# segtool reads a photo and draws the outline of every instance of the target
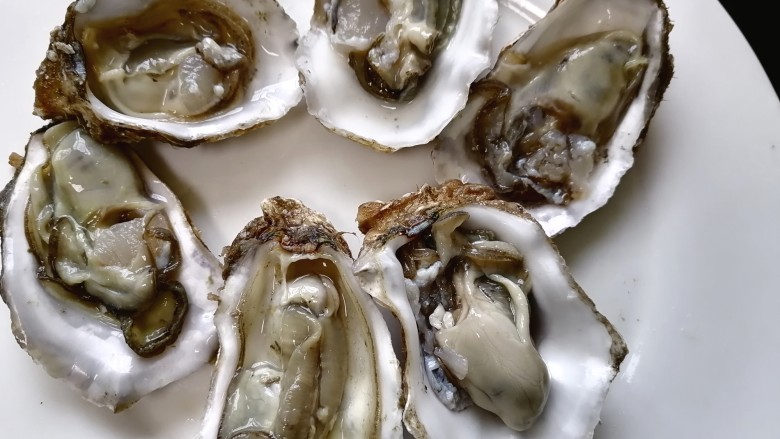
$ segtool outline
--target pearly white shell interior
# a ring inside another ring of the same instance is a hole
[[[463,0],[461,17],[451,39],[435,60],[417,96],[409,102],[391,102],[376,98],[362,88],[348,62],[347,54],[343,50],[344,42],[336,41],[329,30],[312,24],[310,31],[303,37],[297,56],[297,65],[304,78],[304,88],[308,111],[327,128],[347,137],[386,151],[391,151],[426,143],[434,138],[466,103],[469,86],[490,64],[490,53],[492,33],[498,18],[498,7],[494,0]]]
[[[238,0],[220,0],[227,6],[246,19],[253,32],[256,68],[254,75],[247,85],[239,101],[234,103],[228,108],[206,119],[182,122],[174,120],[140,118],[123,114],[112,109],[88,90],[88,99],[98,117],[106,123],[157,131],[182,141],[192,142],[212,138],[224,137],[235,131],[242,131],[281,118],[300,101],[303,95],[299,82],[299,76],[294,64],[294,54],[297,44],[298,34],[295,22],[288,16],[275,0],[244,1]],[[76,17],[75,32],[90,22],[107,20],[135,13],[157,0],[131,0],[120,2],[108,0],[98,0],[93,7]]]
[[[564,206],[549,204],[529,209],[530,213],[541,223],[548,235],[553,236],[579,223],[586,215],[603,206],[612,195],[622,177],[634,163],[633,150],[640,140],[655,104],[653,93],[657,84],[663,56],[664,23],[662,14],[654,0],[629,1],[625,0],[567,0],[554,9],[515,43],[515,51],[526,52],[532,48],[537,49],[564,39],[592,33],[621,29],[628,29],[645,36],[648,47],[648,64],[636,97],[630,105],[616,129],[616,134],[603,146],[607,154],[607,159],[597,163],[583,191],[585,195]],[[479,167],[466,153],[465,136],[471,129],[473,119],[479,109],[470,103],[443,132],[433,153],[436,179],[439,183],[451,179],[460,179],[465,182],[488,184]]]
[[[208,298],[209,293],[217,293],[222,284],[220,263],[195,235],[181,205],[173,193],[138,160],[134,159],[147,189],[155,199],[165,203],[165,211],[178,240],[182,257],[177,279],[188,292],[189,310],[180,335],[175,343],[158,356],[149,359],[141,358],[128,347],[119,327],[101,321],[77,307],[72,308],[45,291],[36,276],[38,262],[29,249],[24,227],[24,216],[29,194],[29,181],[34,171],[47,160],[47,152],[40,133],[33,136],[28,146],[26,160],[10,193],[3,225],[3,274],[1,287],[11,314],[13,332],[18,342],[51,376],[64,380],[91,402],[114,410],[126,407],[145,395],[190,374],[208,362],[217,347],[216,330],[212,322],[216,303]]]
[[[351,271],[351,259],[324,245],[319,251],[309,254],[294,254],[281,249],[275,241],[257,245],[236,263],[225,283],[219,306],[214,318],[220,341],[220,349],[214,372],[199,439],[217,438],[233,375],[241,366],[240,362],[245,343],[273,343],[267,340],[248,340],[242,330],[243,320],[266,318],[263,314],[243,312],[248,302],[257,302],[262,308],[278,306],[283,298],[274,296],[274,282],[282,282],[289,265],[300,260],[328,260],[338,268],[340,279],[333,279],[336,285],[347,287],[340,291],[342,304],[345,308],[347,337],[344,341],[348,346],[349,357],[343,359],[342,366],[348,371],[338,419],[326,437],[332,439],[347,437],[370,437],[376,434],[383,438],[402,438],[400,400],[400,375],[399,366],[392,349],[390,333],[379,310],[369,296],[362,291]],[[282,279],[274,279],[281,274]],[[250,298],[249,295],[262,296]]]
[[[395,255],[398,248],[410,241],[403,236],[392,239],[381,249],[368,251],[356,260],[355,270],[365,289],[392,310],[401,323],[407,354],[404,379],[408,390],[404,419],[407,426],[419,438],[436,438],[471,437],[531,439],[584,439],[590,437],[599,420],[601,408],[611,381],[616,375],[611,350],[613,341],[612,336],[590,303],[583,298],[560,256],[540,226],[533,220],[516,216],[491,207],[473,205],[455,209],[471,215],[462,227],[493,230],[497,239],[510,243],[524,256],[538,311],[531,319],[538,319],[541,330],[534,341],[538,351],[547,365],[551,380],[551,389],[546,407],[532,428],[523,432],[514,431],[505,426],[498,417],[475,406],[460,412],[449,411],[432,392],[427,390],[415,317],[408,301],[401,265]]]

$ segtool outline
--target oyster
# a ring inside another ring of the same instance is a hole
[[[485,78],[474,85],[466,108],[443,132],[434,148],[433,157],[437,182],[454,178],[489,185],[504,199],[523,203],[551,236],[577,224],[584,216],[605,204],[613,193],[620,179],[633,163],[633,150],[640,143],[670,81],[673,65],[667,39],[671,28],[666,8],[660,0],[567,0],[562,2],[511,46],[503,51],[495,67]]]
[[[0,292],[11,312],[12,328],[19,345],[53,377],[63,379],[93,403],[120,411],[146,394],[191,373],[207,362],[216,350],[216,330],[212,322],[216,303],[207,298],[221,286],[219,261],[203,246],[175,195],[134,156],[96,142],[72,121],[40,130],[31,137],[23,162],[16,156],[17,173],[2,193],[2,274]]]
[[[215,318],[221,344],[200,438],[276,437],[281,438],[401,437],[400,374],[385,322],[370,297],[361,290],[351,270],[351,257],[346,243],[322,214],[312,211],[296,200],[276,197],[262,202],[263,216],[250,222],[227,250],[225,258],[225,284]]]
[[[495,0],[394,0],[390,1],[366,0],[317,0],[310,29],[304,37],[298,50],[296,63],[303,76],[308,111],[329,129],[351,139],[384,151],[391,151],[428,142],[436,136],[465,104],[469,86],[490,64],[489,55],[492,32],[497,20],[497,4]]]
[[[37,72],[35,113],[46,119],[60,120],[77,117],[93,136],[104,142],[128,142],[151,138],[182,146],[191,146],[232,136],[282,117],[303,98],[298,73],[294,65],[294,53],[298,36],[295,24],[274,0],[243,1],[237,0],[132,0],[79,0],[70,5],[63,25],[52,32],[49,50]]]
[[[628,349],[620,336],[571,277],[562,259],[540,225],[516,204],[497,200],[489,188],[453,180],[437,188],[426,186],[391,203],[371,202],[359,206],[358,223],[366,238],[354,269],[364,289],[393,312],[401,324],[406,355],[404,371],[405,406],[404,423],[416,438],[480,437],[577,439],[590,437],[598,421],[603,399]]]

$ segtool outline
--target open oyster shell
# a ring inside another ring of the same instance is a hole
[[[495,0],[460,0],[456,1],[426,0],[419,2],[408,0],[379,1],[375,0],[317,0],[310,29],[298,50],[296,63],[303,77],[308,111],[328,129],[356,141],[386,152],[426,143],[436,136],[465,104],[469,86],[490,64],[489,56],[492,33],[497,20],[497,4]]]
[[[354,268],[363,288],[391,311],[401,323],[406,356],[403,369],[405,394],[404,423],[416,438],[478,437],[576,439],[592,437],[609,386],[628,350],[620,336],[573,279],[557,250],[537,222],[516,204],[496,200],[490,188],[452,180],[439,187],[426,186],[391,203],[372,202],[361,205],[358,215],[359,228],[367,235]]]
[[[433,151],[436,180],[440,182],[455,178],[491,186],[501,198],[522,203],[551,236],[579,223],[584,216],[604,205],[613,193],[620,179],[634,162],[633,151],[641,142],[672,76],[673,60],[669,52],[668,35],[672,27],[664,4],[659,0],[564,0],[503,52],[496,65],[486,77],[473,86],[467,106],[441,134]]]
[[[60,120],[77,117],[93,137],[110,143],[155,139],[181,146],[190,146],[234,136],[282,117],[303,98],[298,73],[294,65],[294,54],[298,36],[295,24],[274,0],[243,1],[239,0],[80,0],[70,4],[63,25],[52,32],[49,49],[37,72],[35,113],[45,119]]]
[[[400,402],[400,374],[385,321],[369,296],[361,290],[351,270],[352,260],[346,243],[322,214],[312,211],[296,200],[276,197],[262,202],[263,216],[250,222],[225,252],[225,283],[215,317],[221,343],[200,438],[277,437],[282,438],[303,437],[336,438],[347,437],[400,438],[402,434]]]
[[[95,142],[73,122],[43,128],[32,135],[24,157],[11,158],[17,167],[15,176],[2,192],[0,210],[2,217],[2,275],[0,279],[0,294],[9,308],[14,336],[31,357],[55,378],[62,379],[94,404],[121,411],[146,394],[192,373],[211,359],[218,345],[212,316],[217,304],[207,297],[221,288],[220,263],[201,242],[175,195],[134,155]]]

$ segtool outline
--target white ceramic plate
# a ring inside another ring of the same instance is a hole
[[[780,104],[750,47],[716,0],[667,0],[672,20],[671,48],[676,60],[676,73],[636,161],[608,205],[556,240],[578,281],[623,334],[631,350],[609,394],[596,439],[725,438],[780,438],[780,232]],[[356,232],[346,237],[355,251],[361,242],[354,219],[357,205],[368,200],[393,198],[433,180],[429,149],[422,147],[386,156],[328,133],[300,107],[277,123],[241,138],[188,150],[162,145],[142,151],[155,171],[179,194],[210,248],[218,253],[250,219],[258,215],[260,200],[273,195],[295,197],[326,214],[339,229]],[[128,410],[115,415],[86,403],[63,383],[53,380],[20,349],[11,335],[8,313],[0,308],[0,437],[9,438],[191,438],[197,430],[211,372],[209,367],[144,399]],[[50,29],[61,23],[68,0],[3,3],[0,24],[2,47],[0,75],[0,157],[23,150],[29,133],[44,124],[32,115],[34,70],[45,54]],[[0,166],[0,179],[11,179],[11,166]],[[296,19],[306,21],[301,2]]]

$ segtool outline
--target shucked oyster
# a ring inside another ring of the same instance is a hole
[[[275,197],[262,202],[263,216],[250,222],[226,251],[225,284],[215,318],[220,340],[220,349],[200,438],[209,438],[400,438],[402,434],[400,407],[400,374],[385,322],[370,297],[361,290],[351,271],[351,258],[346,243],[322,215],[309,209],[296,200]]]
[[[496,200],[490,188],[452,180],[437,188],[427,187],[387,204],[376,202],[362,204],[358,214],[359,228],[367,235],[354,270],[366,291],[391,310],[401,323],[406,353],[404,380],[406,395],[404,423],[416,438],[478,437],[576,439],[592,437],[608,387],[627,351],[620,336],[573,280],[556,249],[537,222],[516,204]]]
[[[69,7],[63,26],[53,30],[49,50],[37,73],[35,111],[42,118],[59,120],[76,117],[83,121],[91,135],[107,142],[123,142],[152,138],[183,146],[188,146],[232,136],[281,117],[301,100],[302,94],[293,58],[298,34],[294,23],[274,0],[243,1],[237,0],[79,0]]]
[[[465,104],[469,86],[489,65],[489,54],[492,32],[497,20],[497,5],[495,0],[317,0],[310,30],[303,39],[297,55],[297,65],[305,80],[304,89],[309,112],[328,128],[351,139],[385,151],[423,144],[433,139]]]
[[[521,202],[551,235],[577,224],[584,216],[605,204],[614,191],[621,177],[633,163],[633,150],[641,141],[670,80],[673,65],[668,46],[668,34],[671,27],[666,9],[661,0],[565,0],[503,52],[487,77],[474,85],[466,109],[442,132],[433,154],[437,182],[455,178],[489,185],[504,199]]]
[[[2,194],[2,275],[0,293],[11,311],[12,327],[18,343],[54,377],[64,379],[91,402],[119,411],[146,394],[195,371],[210,359],[217,347],[212,315],[217,304],[207,298],[221,287],[220,264],[198,239],[176,197],[137,158],[96,142],[73,122],[52,126],[33,135],[13,180]]]

